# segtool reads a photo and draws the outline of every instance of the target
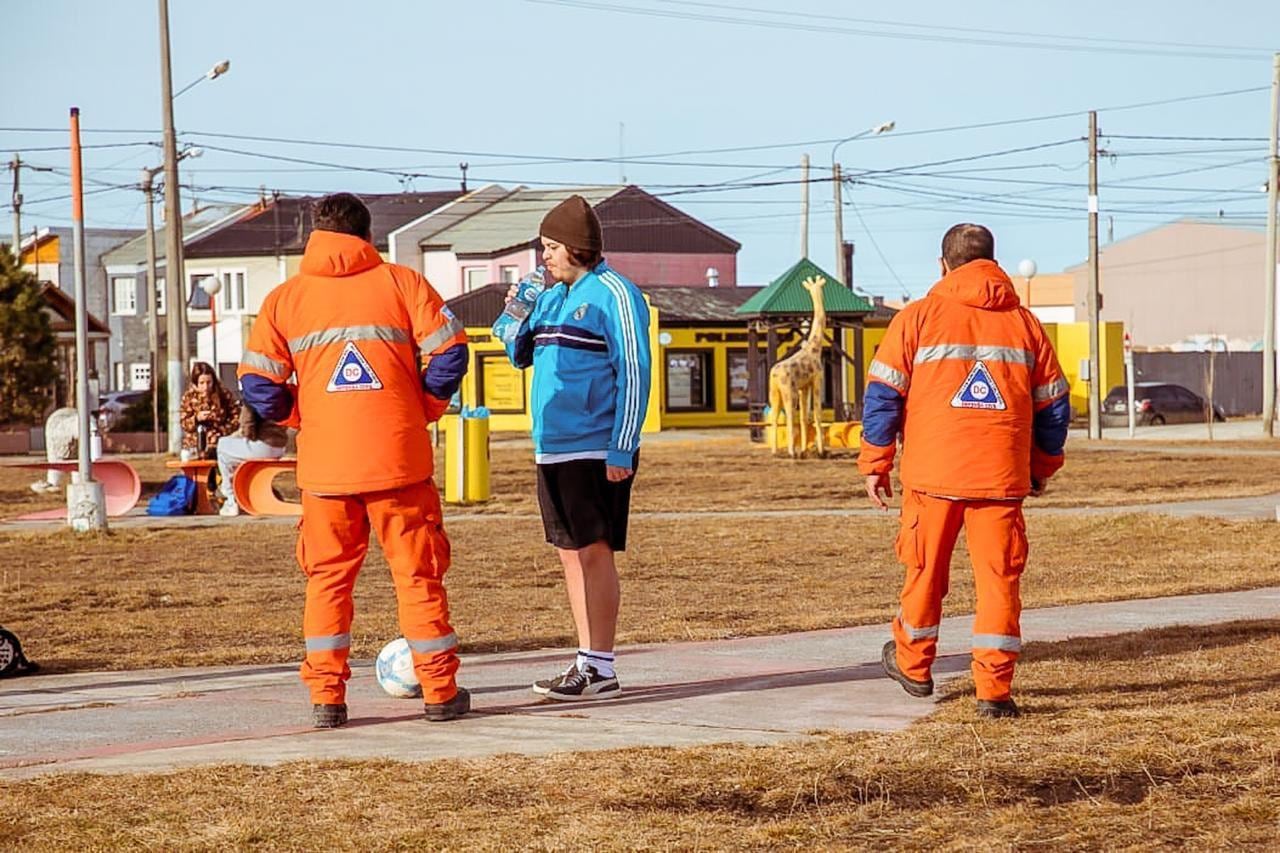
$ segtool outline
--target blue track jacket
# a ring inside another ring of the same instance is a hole
[[[571,286],[559,283],[543,292],[522,324],[515,340],[507,345],[507,354],[516,368],[533,367],[532,396],[532,434],[538,464],[547,464],[578,459],[605,459],[607,464],[632,469],[648,405],[651,371],[648,306],[638,288],[602,262]]]

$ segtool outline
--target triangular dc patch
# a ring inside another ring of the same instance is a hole
[[[990,410],[1007,410],[1007,405],[984,362],[978,361],[952,399],[950,405],[955,408]]]
[[[363,391],[381,390],[384,386],[353,342],[348,340],[327,387],[328,392]]]

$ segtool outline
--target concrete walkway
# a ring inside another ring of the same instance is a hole
[[[291,760],[472,758],[512,752],[531,754],[651,745],[682,746],[730,742],[760,744],[813,737],[814,731],[896,730],[931,712],[934,701],[912,699],[880,673],[879,652],[889,633],[884,625],[767,637],[630,647],[619,653],[625,695],[610,702],[567,705],[541,702],[528,691],[528,683],[565,665],[571,653],[564,650],[466,657],[461,681],[473,690],[475,713],[462,720],[438,725],[420,720],[418,701],[389,699],[376,685],[369,662],[356,664],[348,693],[353,722],[341,730],[316,731],[309,728],[309,705],[293,664],[37,676],[0,684],[0,778],[17,779],[58,772],[147,772],[220,763],[268,765]],[[1241,619],[1280,618],[1280,588],[1030,610],[1023,615],[1024,637],[1032,642],[1119,634],[1159,627],[1207,624]],[[944,621],[935,679],[942,683],[967,669],[971,618],[956,617]]]

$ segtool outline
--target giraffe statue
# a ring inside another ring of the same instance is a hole
[[[811,412],[816,430],[817,451],[820,456],[825,454],[822,421],[821,394],[823,378],[822,352],[825,340],[826,320],[822,292],[827,280],[821,276],[811,276],[801,283],[811,297],[813,305],[813,317],[807,337],[793,352],[772,367],[769,378],[769,401],[773,440],[771,450],[777,455],[777,428],[780,409],[785,409],[788,428],[787,439],[788,455],[795,459],[797,454],[795,443],[796,430],[799,429],[801,454],[807,445],[805,437],[806,407]]]

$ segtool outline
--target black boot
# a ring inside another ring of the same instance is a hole
[[[933,692],[934,687],[932,679],[924,681],[916,681],[905,676],[900,670],[896,661],[896,641],[891,640],[882,648],[882,665],[885,672],[889,677],[899,683],[908,694],[917,698],[929,697]]]
[[[459,687],[455,696],[447,702],[439,703],[425,703],[424,708],[424,716],[428,721],[437,722],[452,720],[468,713],[471,707],[470,694],[465,688]]]

